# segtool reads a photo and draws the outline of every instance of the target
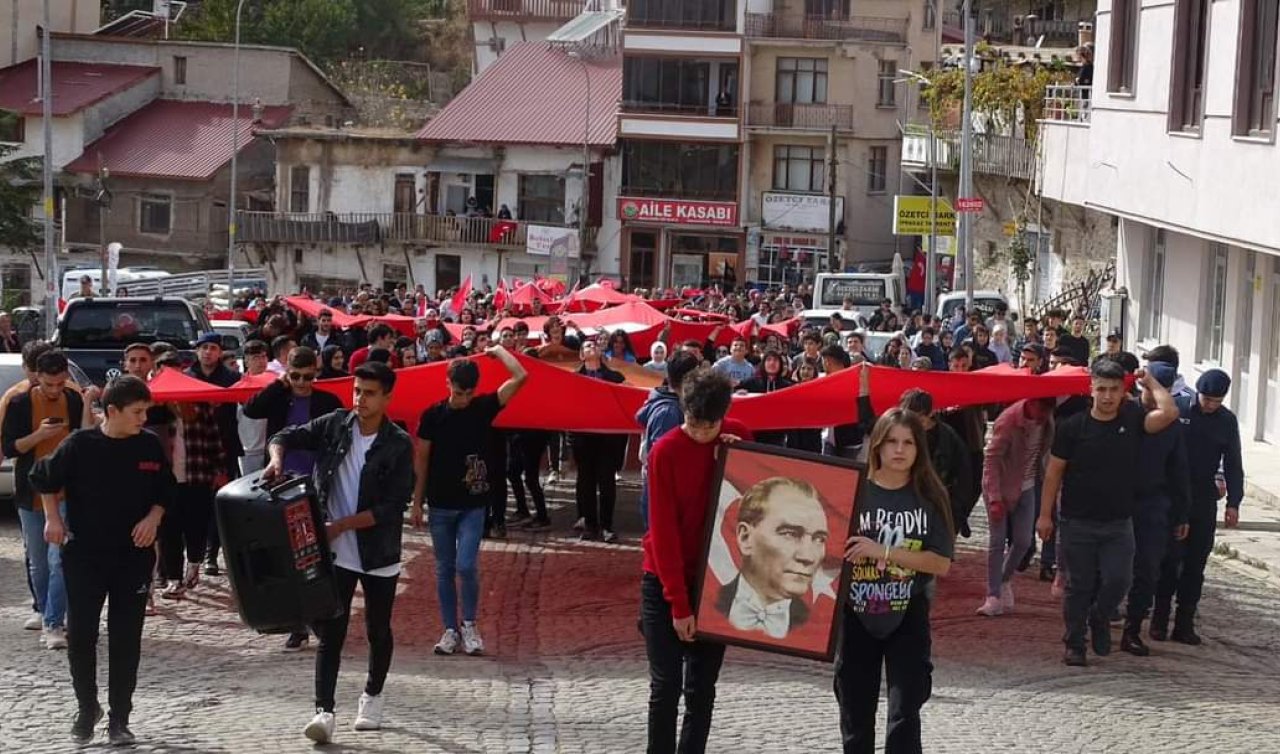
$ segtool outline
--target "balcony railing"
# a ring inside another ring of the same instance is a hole
[[[973,137],[973,169],[975,173],[996,175],[1023,180],[1032,180],[1036,164],[1036,152],[1035,143],[1024,139],[993,134],[975,133]],[[934,157],[940,170],[958,171],[961,157],[961,144],[960,133],[953,131],[938,131]],[[906,166],[929,167],[929,136],[927,130],[904,133],[902,161]]]
[[[792,103],[752,103],[748,106],[746,126],[751,127],[827,131],[834,127],[841,131],[853,131],[853,107],[849,105],[808,104]]]
[[[304,214],[240,211],[238,236],[243,242],[276,243],[304,243],[370,245],[385,241],[520,250],[526,247],[528,223],[494,218],[395,213]]]
[[[818,16],[792,17],[774,13],[746,13],[745,36],[757,38],[782,38],[894,44],[906,44],[910,20],[903,18],[869,17],[857,16],[841,19],[834,19]]]
[[[585,0],[467,0],[467,16],[470,21],[504,20],[515,21],[567,21],[576,17],[586,6]]]
[[[666,115],[681,116],[706,117],[736,118],[738,110],[734,105],[718,106],[713,103],[699,105],[623,100],[620,105],[620,113],[627,114]]]
[[[1043,119],[1047,121],[1089,124],[1091,117],[1091,87],[1072,85],[1048,85],[1046,89],[1046,94]]]

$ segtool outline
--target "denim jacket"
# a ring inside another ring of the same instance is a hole
[[[372,511],[376,526],[355,531],[362,569],[373,570],[400,562],[404,510],[411,498],[414,484],[412,441],[408,434],[385,417],[366,458],[359,484],[357,511]],[[314,419],[304,424],[285,428],[271,438],[270,444],[292,449],[309,450],[316,454],[314,481],[320,506],[329,515],[328,505],[338,470],[350,449],[352,427],[357,420],[356,413],[342,409]]]

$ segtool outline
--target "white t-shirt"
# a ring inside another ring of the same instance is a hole
[[[237,406],[238,435],[242,446],[245,453],[263,453],[265,449],[267,426],[267,419],[254,419],[246,417],[242,406]]]
[[[376,433],[368,436],[361,434],[358,423],[353,422],[351,445],[349,451],[337,471],[336,481],[329,498],[329,520],[336,520],[357,514],[359,485],[367,453],[376,439]],[[346,570],[381,577],[397,576],[401,570],[401,564],[397,563],[377,569],[365,571],[362,566],[358,550],[357,533],[350,529],[329,543],[335,557],[334,564]]]

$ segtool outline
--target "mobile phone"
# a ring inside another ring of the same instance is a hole
[[[50,417],[45,420],[51,424],[64,424],[65,420],[60,417]]]

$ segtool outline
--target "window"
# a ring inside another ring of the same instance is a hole
[[[650,232],[632,231],[630,235],[629,258],[628,268],[629,274],[627,283],[629,288],[650,288],[654,286],[658,242],[656,233]]]
[[[821,147],[779,145],[774,147],[774,169],[773,188],[779,190],[810,192],[820,192],[824,190],[824,175],[825,149]]]
[[[1274,133],[1276,120],[1277,36],[1280,29],[1280,0],[1256,0],[1241,4],[1241,21],[1236,72],[1237,85],[1233,113],[1233,133],[1240,136],[1269,137]]]
[[[805,0],[805,14],[806,18],[834,19],[844,18],[845,14],[844,7],[847,0]]]
[[[547,223],[562,225],[564,221],[565,193],[565,181],[563,177],[555,175],[520,175],[517,217],[524,221]]]
[[[290,167],[290,180],[289,211],[296,213],[309,213],[309,166],[303,165]]]
[[[734,0],[630,0],[626,5],[628,26],[640,27],[712,29],[730,31],[736,28],[737,8]],[[531,4],[526,0],[523,7],[527,11]]]
[[[1110,56],[1107,81],[1107,92],[1130,94],[1134,91],[1138,36],[1138,23],[1142,0],[1113,0],[1111,17],[1112,29],[1110,40]]]
[[[623,172],[622,191],[624,195],[730,201],[737,201],[739,150],[738,144],[683,143],[668,141],[649,141],[627,140],[622,143]]]
[[[167,235],[171,232],[172,198],[166,195],[154,194],[143,194],[140,198],[139,233],[162,235]]]
[[[896,81],[898,68],[896,60],[880,60],[877,77],[877,107],[896,107]]]
[[[26,264],[5,264],[0,269],[0,305],[5,311],[9,311],[16,307],[30,305],[31,301],[31,267]]]
[[[1205,280],[1208,286],[1204,300],[1200,319],[1201,325],[1197,330],[1197,361],[1221,364],[1222,360],[1225,329],[1228,253],[1226,246],[1216,243],[1210,245]]]
[[[869,149],[867,168],[868,179],[867,188],[867,193],[880,193],[886,191],[887,178],[888,148],[884,146],[874,146]]]
[[[937,0],[924,0],[923,23],[922,29],[927,30],[931,30],[935,28],[936,20],[936,4]]]
[[[0,142],[20,143],[25,141],[25,118],[12,113],[4,112],[0,112]]]
[[[797,104],[821,104],[827,102],[828,63],[826,59],[818,58],[778,58],[777,62],[776,77],[776,97],[778,102]]]
[[[1199,132],[1203,115],[1204,91],[1208,40],[1207,31],[1209,16],[1210,0],[1176,0],[1175,21],[1169,126],[1171,131]]]
[[[187,82],[187,58],[184,56],[174,56],[173,61],[173,76],[175,85],[185,85]]]
[[[1157,229],[1152,231],[1146,253],[1142,272],[1145,278],[1143,286],[1143,298],[1139,303],[1140,309],[1139,340],[1159,341],[1161,337],[1164,291],[1164,279],[1166,252],[1164,229]]]
[[[623,105],[625,109],[636,111],[673,111],[707,115],[715,96],[711,91],[711,63],[687,60],[627,57],[624,61],[624,76]],[[721,66],[723,79],[723,70],[730,66]]]

